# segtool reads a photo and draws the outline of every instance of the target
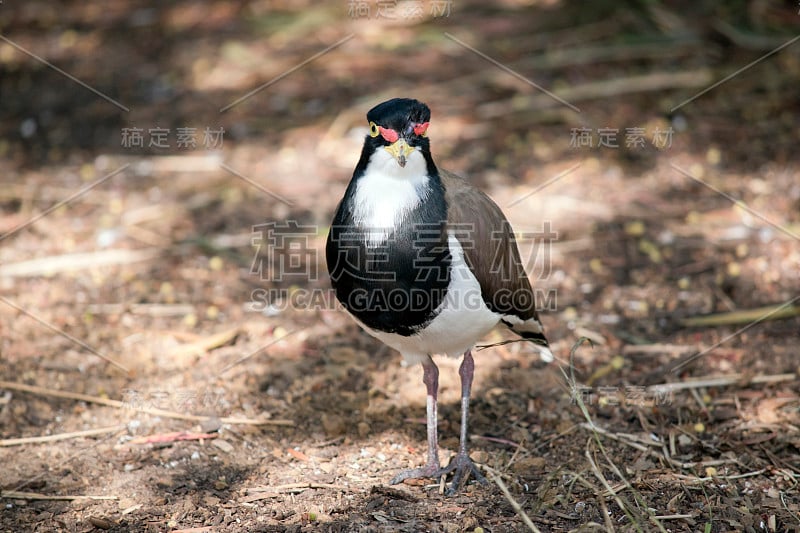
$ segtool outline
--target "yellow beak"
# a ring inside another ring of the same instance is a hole
[[[405,166],[408,156],[414,151],[414,147],[410,146],[403,138],[401,138],[385,148],[396,160],[401,167]]]

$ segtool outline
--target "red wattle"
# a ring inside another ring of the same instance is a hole
[[[384,128],[379,126],[379,130],[382,137],[387,141],[392,143],[398,140],[399,135],[394,129]]]

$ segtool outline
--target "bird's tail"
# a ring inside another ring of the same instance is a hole
[[[554,361],[554,356],[550,348],[547,340],[543,333],[539,332],[531,332],[525,331],[518,334],[526,340],[530,340],[535,345],[539,352],[540,357],[543,361],[548,363]]]
[[[554,356],[550,348],[547,340],[543,333],[537,332],[520,332],[514,331],[523,338],[519,339],[511,339],[489,344],[476,346],[477,350],[482,350],[488,348],[512,343],[516,342],[531,341],[539,352],[541,360],[548,363],[552,362],[554,360]]]

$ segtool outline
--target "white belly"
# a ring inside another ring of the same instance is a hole
[[[355,193],[353,214],[356,225],[368,230],[366,238],[369,245],[376,246],[386,240],[391,229],[397,225],[405,213],[413,209],[426,199],[428,178],[425,159],[418,150],[411,154],[405,167],[400,167],[389,153],[383,149],[379,149],[371,156],[367,171],[358,181]]]
[[[455,236],[449,231],[448,242],[452,257],[451,270],[451,278],[445,298],[438,308],[436,317],[423,329],[416,334],[408,336],[372,330],[363,328],[369,333],[391,347],[399,351],[409,364],[421,362],[434,354],[461,355],[498,324],[500,315],[489,310],[483,300],[479,283],[464,260],[462,248]]]

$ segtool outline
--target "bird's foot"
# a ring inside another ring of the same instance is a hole
[[[471,476],[477,481],[483,484],[487,483],[486,479],[479,471],[475,464],[466,453],[458,453],[446,467],[440,468],[438,463],[428,463],[424,467],[402,471],[389,482],[394,485],[409,479],[421,479],[426,478],[439,479],[443,476],[453,473],[453,477],[450,485],[445,494],[449,496],[456,494]]]
[[[409,479],[418,479],[440,477],[436,475],[441,469],[438,461],[436,462],[430,462],[423,467],[412,469],[402,471],[391,480],[389,484],[393,485],[398,484]]]
[[[447,467],[441,468],[431,476],[437,478],[452,473],[453,475],[450,485],[445,494],[449,496],[456,494],[471,476],[477,481],[482,484],[486,484],[487,480],[479,471],[475,464],[466,452],[459,452],[451,460]]]

